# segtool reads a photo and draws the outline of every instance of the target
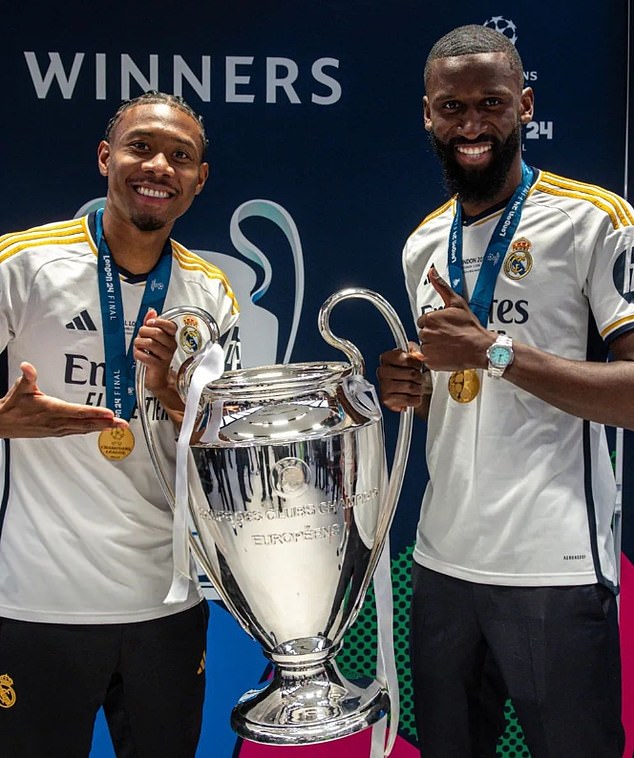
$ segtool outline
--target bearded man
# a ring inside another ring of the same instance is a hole
[[[507,696],[514,703],[532,758],[621,758],[624,744],[617,614],[618,570],[611,528],[616,490],[604,425],[634,428],[634,299],[630,290],[634,211],[621,197],[601,188],[530,167],[521,160],[521,126],[533,120],[533,89],[524,87],[523,65],[516,49],[505,36],[481,26],[453,29],[433,46],[425,67],[424,125],[443,167],[451,198],[423,220],[405,244],[403,262],[406,284],[420,342],[407,353],[396,349],[382,354],[378,373],[384,405],[397,412],[410,405],[428,424],[426,449],[429,479],[424,495],[414,551],[411,651],[418,736],[424,758],[495,757]]]

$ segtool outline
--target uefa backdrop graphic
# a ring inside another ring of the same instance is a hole
[[[0,77],[4,99],[0,234],[80,214],[104,201],[105,185],[96,168],[96,145],[120,100],[152,88],[181,94],[203,115],[211,141],[211,175],[207,187],[175,229],[175,238],[226,270],[241,303],[244,365],[342,358],[319,337],[316,314],[328,296],[346,286],[374,288],[393,304],[411,337],[415,336],[401,274],[400,252],[406,236],[445,196],[438,167],[422,128],[422,65],[432,42],[455,25],[478,23],[495,27],[514,40],[524,60],[526,83],[536,90],[536,117],[524,130],[524,156],[527,163],[627,194],[628,129],[628,102],[629,1],[625,0],[534,3],[507,0],[455,1],[450,7],[427,0],[324,0],[300,3],[290,0],[241,0],[177,5],[156,0],[141,11],[116,0],[101,8],[69,0],[61,8],[26,2],[3,7],[4,53]],[[243,633],[217,600],[211,600],[207,700],[199,756],[269,758],[281,750],[238,741],[229,726],[229,714],[239,695],[268,676],[267,663],[256,644]],[[407,473],[391,537],[391,555],[395,593],[395,642],[402,703],[395,758],[416,756],[407,650],[409,560],[425,477],[423,424],[415,431]],[[623,472],[623,590],[621,602],[625,692],[634,688],[634,655],[627,640],[634,632],[633,437],[610,432],[616,469]],[[359,345],[372,380],[378,353],[392,346],[392,338],[381,318],[359,301],[337,308],[332,330]],[[370,598],[350,634],[339,661],[345,675],[374,672],[377,622]],[[284,755],[308,758],[345,754],[350,758],[368,755],[369,731],[338,743],[284,750]],[[529,756],[510,704],[507,730],[498,747],[499,755]],[[108,758],[113,755],[100,717],[91,757]],[[634,703],[624,695],[629,756],[634,745]],[[397,419],[385,417],[389,450],[394,445]]]

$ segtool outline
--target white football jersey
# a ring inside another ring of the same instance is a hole
[[[423,500],[414,555],[416,561],[430,569],[474,582],[519,586],[588,584],[600,581],[614,588],[617,578],[611,526],[616,488],[604,428],[561,411],[507,381],[488,377],[485,371],[479,371],[480,391],[472,402],[457,402],[448,392],[450,372],[432,372],[433,388],[428,422],[427,459],[430,479]],[[634,326],[634,211],[623,199],[601,188],[540,172],[524,205],[522,216],[497,278],[487,329],[507,333],[514,340],[572,360],[605,360],[610,340]],[[456,203],[452,199],[426,218],[405,243],[403,261],[407,288],[415,321],[424,312],[442,307],[442,302],[426,275],[432,263],[448,282],[448,239]],[[467,299],[472,292],[487,245],[502,210],[468,222],[463,227],[463,265]]]
[[[172,574],[172,515],[153,469],[136,409],[129,424],[135,438],[134,450],[123,460],[108,460],[98,449],[98,433],[53,438],[4,440],[1,475],[4,489],[0,506],[0,615],[21,620],[67,623],[115,623],[147,620],[177,612],[198,602],[202,594],[193,581],[185,604],[164,605]],[[19,365],[23,360],[32,363],[38,371],[38,386],[45,394],[79,404],[105,405],[104,345],[97,275],[97,253],[92,216],[48,225],[0,237],[0,349],[7,364],[9,385],[20,375]],[[237,341],[238,306],[223,272],[171,241],[172,269],[164,309],[192,304],[209,312],[218,323],[230,368],[236,368],[240,345]],[[149,394],[148,412],[155,437],[173,482],[177,432],[160,404]],[[133,332],[145,286],[140,277],[120,278],[127,344]],[[178,352],[181,361],[208,337],[206,327],[194,320],[183,330]]]

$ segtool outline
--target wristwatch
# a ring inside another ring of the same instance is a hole
[[[493,344],[488,348],[486,352],[488,360],[488,376],[495,378],[501,378],[505,370],[513,361],[514,355],[511,338],[503,334],[499,334]]]

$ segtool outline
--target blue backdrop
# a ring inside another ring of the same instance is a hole
[[[627,0],[530,3],[508,0],[454,1],[450,7],[427,0],[322,0],[318,3],[275,0],[194,3],[152,2],[141,7],[116,1],[93,7],[77,0],[68,0],[63,6],[15,3],[3,8],[4,50],[0,79],[5,103],[1,127],[3,180],[0,186],[0,233],[72,216],[105,194],[105,185],[96,168],[96,146],[106,122],[121,100],[151,87],[182,94],[203,115],[211,141],[211,176],[205,191],[175,229],[176,239],[222,263],[228,255],[235,263],[245,311],[273,314],[266,349],[280,361],[289,352],[292,361],[340,358],[320,339],[315,321],[320,306],[333,291],[353,284],[377,290],[396,307],[411,337],[415,337],[401,275],[400,252],[406,236],[445,196],[439,170],[422,127],[422,65],[432,43],[450,28],[467,23],[492,24],[513,38],[524,60],[526,83],[536,90],[536,120],[524,130],[524,156],[528,163],[625,193],[627,172],[628,4]],[[333,313],[333,329],[359,345],[373,377],[378,353],[392,346],[389,330],[367,304],[345,303]],[[415,433],[408,472],[393,532],[392,550],[395,555],[412,543],[425,473],[422,423]],[[221,707],[215,685],[210,691],[210,707],[225,729],[229,704],[260,675],[264,660],[244,636],[239,643],[246,674],[210,671],[212,680],[225,682]],[[626,434],[624,549],[634,560],[634,540],[629,522],[632,437]],[[212,616],[213,639],[240,634],[219,607]],[[388,440],[394,441],[395,422],[387,417]],[[265,274],[267,260],[273,272],[269,282]]]

